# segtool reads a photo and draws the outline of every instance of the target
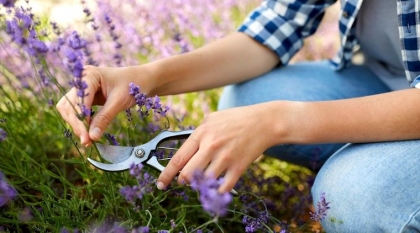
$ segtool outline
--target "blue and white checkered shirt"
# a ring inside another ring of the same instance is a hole
[[[319,25],[326,9],[328,7],[336,2],[335,0],[265,0],[259,7],[249,14],[247,18],[238,30],[247,34],[256,40],[272,49],[279,57],[283,65],[287,64],[295,53],[302,47],[304,38],[313,34]],[[420,30],[420,20],[418,16],[420,15],[420,2],[417,0],[396,0],[398,9],[399,35],[402,47],[402,56],[407,79],[412,87],[420,88],[420,32],[417,28],[418,26]],[[363,0],[341,0],[341,16],[339,22],[339,28],[341,40],[341,48],[335,57],[329,61],[337,71],[350,64],[353,53],[353,47],[358,43],[355,34],[355,20]]]

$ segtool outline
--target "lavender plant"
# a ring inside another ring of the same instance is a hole
[[[54,104],[72,87],[76,87],[79,101],[74,107],[79,110],[79,118],[87,124],[86,117],[96,114],[97,108],[89,109],[83,103],[87,87],[82,78],[83,65],[96,65],[123,66],[144,63],[176,54],[188,52],[233,30],[252,7],[260,2],[256,0],[173,0],[135,1],[98,0],[94,3],[82,0],[80,4],[85,15],[84,22],[74,22],[71,28],[65,28],[56,22],[50,21],[48,15],[34,15],[30,0],[0,0],[0,209],[0,232],[163,232],[205,232],[209,231],[226,232],[282,232],[294,230],[291,224],[298,225],[306,221],[320,220],[317,216],[325,205],[325,200],[312,217],[303,215],[309,212],[310,201],[309,191],[312,173],[307,170],[287,165],[281,174],[270,174],[267,164],[276,163],[267,158],[251,167],[235,188],[242,195],[238,198],[216,192],[221,180],[202,176],[198,172],[191,186],[173,185],[163,192],[155,189],[154,182],[158,174],[146,167],[134,166],[128,172],[116,173],[104,173],[89,166],[85,158],[98,156],[95,149],[81,147],[71,131],[55,111]],[[215,111],[219,90],[187,94],[176,97],[149,97],[141,93],[141,88],[131,84],[127,89],[127,96],[134,96],[137,106],[120,114],[105,134],[102,142],[117,145],[133,145],[148,141],[155,133],[167,128],[191,128],[209,112]],[[174,151],[158,151],[160,157],[170,157]],[[169,147],[179,147],[179,142],[170,142]],[[278,219],[289,219],[286,224]]]

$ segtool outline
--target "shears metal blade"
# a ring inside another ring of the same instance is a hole
[[[88,160],[91,164],[98,168],[102,170],[109,171],[121,171],[129,169],[132,164],[137,164],[141,163],[146,164],[162,172],[165,167],[159,163],[157,158],[154,152],[158,149],[159,144],[165,141],[172,140],[186,139],[194,131],[192,130],[172,131],[164,130],[155,137],[150,141],[144,144],[135,147],[123,146],[116,146],[100,144],[96,144],[101,157],[109,163],[104,163],[96,161],[88,157]]]

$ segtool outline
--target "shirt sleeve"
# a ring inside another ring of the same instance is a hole
[[[294,54],[302,47],[304,38],[314,33],[319,25],[324,14],[326,8],[335,2],[335,0],[265,0],[262,4],[250,13],[242,24],[237,30],[244,33],[270,48],[277,54],[283,64],[287,64]]]
[[[420,76],[416,77],[410,84],[410,86],[411,88],[415,88],[420,89]]]

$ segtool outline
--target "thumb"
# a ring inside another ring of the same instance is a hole
[[[89,129],[89,137],[94,141],[95,141],[99,140],[106,129],[111,123],[112,121],[119,112],[118,104],[117,101],[107,101],[105,104],[98,112],[93,118]]]

